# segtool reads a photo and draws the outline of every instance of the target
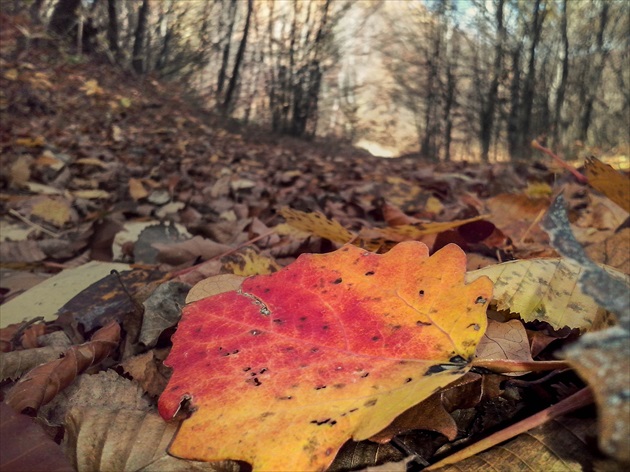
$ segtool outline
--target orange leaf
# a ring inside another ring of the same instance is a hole
[[[206,461],[228,459],[245,460],[260,470],[321,470],[328,466],[346,439],[367,439],[388,425],[396,416],[465,373],[486,326],[486,307],[492,293],[492,283],[485,277],[464,285],[465,255],[456,245],[448,245],[430,258],[425,244],[405,241],[382,256],[348,245],[327,255],[302,254],[296,262],[273,274],[251,277],[243,282],[241,289],[202,299],[186,306],[173,342],[173,348],[165,363],[175,370],[158,403],[160,414],[168,420],[176,414],[183,399],[188,399],[195,413],[184,422],[169,450],[175,456]]]

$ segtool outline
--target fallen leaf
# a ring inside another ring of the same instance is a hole
[[[583,269],[577,264],[567,259],[554,258],[512,261],[483,268],[467,273],[467,281],[481,275],[489,277],[494,283],[493,303],[500,310],[508,310],[519,315],[526,322],[537,320],[548,322],[553,328],[560,329],[567,326],[585,331],[601,328],[607,324],[607,315],[590,296],[584,294],[577,285],[577,281]],[[615,272],[624,275],[607,267],[607,271]]]
[[[356,237],[353,233],[348,230],[335,220],[331,220],[321,213],[317,212],[310,213],[306,213],[289,208],[284,208],[280,210],[280,214],[286,219],[288,224],[301,231],[313,234],[322,238],[335,242],[343,244],[348,243]]]
[[[245,277],[233,274],[220,274],[206,278],[194,285],[188,293],[186,299],[186,304],[208,297],[231,291],[235,291],[239,289],[245,279]]]
[[[503,323],[489,319],[487,330],[477,346],[477,357],[487,359],[508,359],[516,361],[533,361],[531,354],[528,337],[525,328],[520,320],[510,320]]]
[[[185,299],[190,287],[189,285],[173,281],[169,281],[158,286],[148,298],[143,302],[144,310],[141,329],[138,341],[149,347],[153,347],[156,343],[163,331],[177,324],[181,314],[181,310],[185,303]]]
[[[586,157],[585,170],[588,182],[591,186],[605,195],[611,200],[630,213],[630,179],[613,168],[594,157]]]
[[[67,459],[59,445],[55,443],[33,419],[18,413],[4,403],[0,401],[0,435],[2,439],[0,443],[0,470],[16,472],[71,472],[75,470]]]
[[[429,258],[426,245],[407,241],[380,256],[349,245],[326,255],[302,255],[296,262],[274,274],[247,279],[239,292],[228,292],[187,305],[173,340],[174,346],[165,364],[175,370],[157,405],[163,418],[172,419],[185,398],[196,411],[184,422],[168,452],[177,456],[204,460],[239,459],[251,463],[256,470],[319,470],[328,466],[346,439],[366,439],[384,428],[394,417],[465,373],[486,325],[485,309],[493,287],[485,277],[463,286],[465,255],[456,245],[448,246]]]
[[[239,472],[238,464],[230,462],[213,464],[185,461],[170,456],[165,452],[177,428],[177,424],[164,422],[156,413],[136,410],[114,410],[102,408],[89,408],[81,407],[70,410],[66,420],[67,435],[66,440],[66,448],[76,470],[98,470],[158,472],[164,471],[175,472]]]
[[[36,410],[48,402],[60,391],[72,383],[77,375],[89,367],[99,363],[108,356],[117,347],[120,336],[120,328],[117,323],[113,322],[96,331],[89,342],[73,347],[66,351],[63,358],[38,366],[23,377],[6,393],[5,402],[16,411],[21,413],[26,410]]]
[[[144,186],[141,180],[133,178],[129,178],[129,193],[132,199],[136,201],[148,197],[149,193]]]
[[[255,275],[269,274],[275,272],[281,268],[276,261],[271,258],[262,255],[247,247],[244,251],[231,254],[222,258],[223,268],[236,275],[245,277]]]

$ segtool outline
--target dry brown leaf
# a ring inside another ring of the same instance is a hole
[[[142,318],[142,324],[138,341],[148,347],[153,347],[164,330],[176,325],[180,318],[181,314],[181,308],[184,306],[187,293],[190,289],[190,285],[175,281],[170,281],[159,285],[147,299],[143,302],[144,310],[144,314]]]
[[[133,200],[137,201],[143,198],[146,198],[149,194],[149,193],[144,186],[141,180],[133,178],[129,178],[129,193]]]
[[[219,274],[207,278],[194,285],[190,290],[186,298],[186,303],[191,303],[195,301],[229,291],[234,291],[239,289],[245,277],[233,274]]]
[[[66,452],[76,469],[80,471],[97,470],[159,472],[167,470],[171,472],[197,471],[204,472],[239,472],[238,463],[228,461],[211,463],[194,462],[178,459],[167,454],[166,450],[178,426],[178,423],[166,423],[157,413],[134,410],[110,410],[102,408],[82,408],[72,408],[66,418],[67,433],[64,442]]]
[[[171,244],[157,243],[151,245],[158,250],[157,260],[162,263],[173,265],[179,265],[187,262],[191,262],[199,258],[203,260],[207,260],[232,250],[232,247],[206,239],[200,236],[196,236],[188,240]]]
[[[588,181],[591,186],[605,194],[611,200],[623,208],[630,213],[630,179],[614,169],[611,166],[600,161],[594,157],[586,158],[585,170]]]
[[[2,440],[0,444],[0,470],[15,472],[73,472],[74,470],[60,448],[43,430],[32,418],[17,413],[4,403],[0,402],[0,436]]]
[[[120,337],[120,326],[113,321],[97,331],[89,342],[73,347],[66,351],[63,358],[41,365],[31,371],[9,390],[4,401],[17,412],[22,412],[29,409],[36,410],[51,400],[55,395],[73,382],[77,375],[89,367],[99,363],[108,356],[117,347]]]
[[[476,354],[478,358],[489,359],[508,359],[516,361],[533,361],[531,354],[528,337],[525,329],[521,321],[515,319],[502,323],[489,318],[487,330],[478,345]]]
[[[134,380],[138,382],[149,395],[156,397],[160,395],[166,386],[168,380],[160,370],[157,364],[157,359],[153,350],[147,352],[127,359],[120,365],[125,372],[132,376]]]

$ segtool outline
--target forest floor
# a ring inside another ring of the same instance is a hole
[[[106,63],[59,54],[59,50],[33,47],[17,51],[17,31],[3,25],[0,46],[0,189],[2,350],[24,354],[47,346],[36,336],[63,331],[75,347],[113,320],[122,324],[126,345],[102,367],[140,385],[146,408],[153,410],[170,374],[163,364],[176,321],[160,328],[157,336],[142,343],[133,340],[134,327],[130,313],[168,280],[181,284],[170,297],[183,301],[191,286],[218,274],[252,275],[275,272],[305,253],[328,253],[351,241],[382,254],[403,240],[424,242],[433,253],[452,242],[466,251],[468,271],[490,267],[507,262],[560,256],[539,224],[558,193],[563,191],[573,232],[592,260],[609,265],[621,274],[630,274],[630,233],[627,210],[562,169],[556,168],[545,157],[528,163],[430,163],[411,158],[383,159],[334,141],[305,141],[270,134],[259,128],[238,127],[202,109],[176,84],[167,84],[150,77],[137,78]],[[527,375],[517,380],[504,376],[487,380],[478,402],[463,403],[460,391],[449,413],[456,423],[456,435],[444,423],[420,418],[415,427],[403,428],[393,443],[346,443],[332,469],[347,470],[402,459],[410,454],[418,470],[449,452],[566,398],[584,384],[584,376],[567,369]],[[582,325],[527,324],[528,353],[538,335],[547,335],[545,347],[534,353],[534,360],[554,360],[553,353],[577,337]],[[66,434],[74,428],[59,414],[70,406],[45,409],[41,399],[28,407],[38,413],[48,435],[60,442],[66,430],[64,445],[74,467],[89,456],[75,437],[71,450]],[[3,367],[3,396],[7,395],[15,380],[43,361],[38,357],[19,367]],[[577,461],[603,464],[614,471],[618,464],[595,452]],[[65,269],[75,269],[74,281],[41,286]],[[581,440],[596,439],[593,410],[581,414],[590,421]],[[103,269],[91,288],[87,265]],[[143,359],[142,375],[132,373],[131,359]],[[155,470],[176,470],[173,462],[154,463]],[[561,454],[552,442],[545,450],[561,463]],[[534,455],[524,461],[537,470],[542,470]],[[97,281],[115,267],[121,274]],[[41,452],[34,446],[28,452],[35,462]],[[101,305],[112,298],[123,305]],[[234,470],[225,464],[215,469],[194,470]],[[502,460],[490,455],[486,462]],[[190,464],[176,469],[193,470]]]

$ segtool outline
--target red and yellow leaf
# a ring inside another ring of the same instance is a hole
[[[486,327],[486,305],[492,294],[492,282],[484,277],[464,285],[465,255],[456,245],[448,245],[430,258],[425,244],[405,241],[382,256],[349,245],[326,255],[301,255],[296,262],[274,274],[251,277],[243,282],[241,289],[202,299],[186,306],[173,342],[173,348],[165,363],[175,370],[158,404],[161,416],[170,420],[187,398],[194,412],[185,420],[169,450],[174,456],[205,461],[231,459],[247,461],[257,470],[325,470],[347,438],[359,440],[371,437],[389,424],[396,416],[464,374]]]

